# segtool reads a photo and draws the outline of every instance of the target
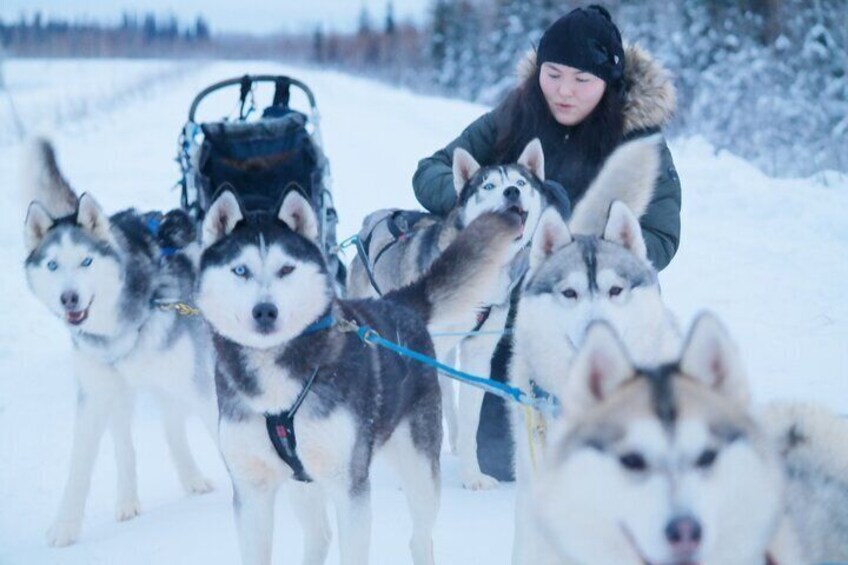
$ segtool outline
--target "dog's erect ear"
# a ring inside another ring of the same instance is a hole
[[[457,147],[454,151],[453,158],[453,174],[455,189],[458,196],[465,185],[476,172],[481,168],[479,164],[470,153],[461,147]]]
[[[94,237],[99,240],[112,243],[113,241],[109,219],[95,199],[86,192],[79,199],[77,214],[77,225]]]
[[[624,382],[635,375],[635,370],[623,345],[614,331],[607,323],[598,321],[591,324],[582,345],[574,357],[564,389],[560,391],[566,418],[570,418],[579,413],[603,401]]]
[[[318,240],[319,233],[318,224],[318,219],[313,209],[310,204],[302,194],[296,190],[291,190],[285,197],[280,206],[278,213],[278,218],[286,224],[293,231],[314,242]]]
[[[50,228],[52,227],[54,221],[43,205],[36,201],[31,202],[26,216],[24,238],[27,254],[31,253],[41,242]]]
[[[573,241],[570,231],[557,210],[553,206],[549,206],[542,214],[533,235],[529,262],[531,271],[535,271],[537,267],[555,252]]]
[[[647,249],[638,219],[622,201],[614,201],[611,206],[606,225],[604,229],[603,239],[621,245],[642,259],[647,260]]]
[[[236,224],[244,218],[239,202],[234,193],[228,190],[223,190],[215,199],[203,219],[201,242],[204,250],[232,232]]]
[[[534,138],[527,145],[519,157],[517,163],[526,167],[529,170],[541,181],[545,181],[544,162],[544,156],[541,142],[538,138]]]
[[[683,373],[702,382],[719,393],[745,406],[749,403],[748,385],[740,355],[728,332],[712,313],[703,313],[698,316],[694,322],[687,338],[681,355],[680,368]]]

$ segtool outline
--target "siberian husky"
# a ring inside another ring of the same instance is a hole
[[[202,319],[159,308],[156,301],[171,303],[186,296],[178,294],[192,287],[190,261],[180,253],[160,259],[162,247],[146,224],[149,219],[130,209],[108,217],[89,193],[78,197],[58,170],[52,145],[39,139],[28,164],[31,202],[25,222],[26,276],[31,291],[68,328],[73,345],[73,367],[79,388],[70,470],[58,514],[47,538],[52,546],[70,545],[78,538],[95,459],[102,434],[108,426],[114,438],[118,477],[117,520],[127,520],[139,514],[134,450],[130,430],[135,386],[150,388],[162,403],[167,442],[182,484],[189,493],[209,492],[212,484],[200,473],[189,450],[184,422],[188,410],[197,410],[214,434],[216,416],[210,336]],[[178,218],[165,238],[183,239]]]
[[[513,350],[508,376],[512,385],[540,398],[561,389],[561,380],[589,325],[596,320],[606,320],[620,333],[629,352],[638,363],[652,364],[673,358],[678,353],[681,337],[675,321],[662,302],[656,271],[647,259],[645,245],[637,218],[645,211],[650,200],[658,165],[658,155],[654,141],[650,138],[625,144],[611,155],[596,179],[576,206],[567,226],[556,210],[544,211],[531,244],[529,272],[521,290],[513,333]],[[528,489],[532,482],[538,453],[544,450],[547,419],[545,415],[515,407],[511,414],[517,488],[514,563],[534,563],[533,551],[540,546],[527,516]]]
[[[552,437],[533,496],[535,523],[563,562],[581,564],[608,563],[728,564],[845,562],[848,557],[848,449],[848,424],[823,410],[791,405],[772,407],[757,417],[750,408],[746,379],[737,349],[715,317],[705,313],[696,320],[677,360],[647,369],[636,368],[609,326],[602,323],[593,325],[561,388],[563,416],[553,428]]]
[[[513,212],[485,214],[469,225],[417,283],[386,294],[380,299],[341,301],[334,296],[332,281],[316,243],[317,220],[307,201],[294,191],[284,198],[277,212],[244,212],[232,192],[223,192],[210,207],[203,224],[198,304],[213,328],[217,360],[216,378],[220,417],[220,446],[233,482],[234,514],[244,564],[268,564],[271,559],[275,494],[283,480],[295,478],[295,508],[305,527],[305,562],[318,564],[325,559],[330,537],[324,502],[325,494],[335,503],[342,563],[367,563],[370,532],[369,473],[373,453],[381,448],[397,463],[412,512],[412,554],[415,564],[433,563],[432,532],[439,503],[439,461],[442,437],[440,393],[435,369],[387,350],[366,345],[350,326],[368,326],[385,338],[427,355],[442,354],[457,341],[432,342],[427,328],[457,329],[473,326],[479,308],[497,293],[522,224]]]
[[[348,282],[348,295],[354,297],[378,296],[376,286],[383,292],[399,288],[419,279],[432,263],[471,221],[485,212],[513,208],[523,219],[522,233],[513,246],[515,256],[508,281],[514,286],[526,270],[526,248],[547,200],[544,195],[544,158],[540,141],[536,139],[530,142],[514,164],[481,167],[471,154],[461,148],[455,149],[453,161],[454,186],[457,192],[457,204],[453,211],[445,218],[414,212],[395,210],[380,210],[367,216],[358,236],[363,243],[366,257],[360,256],[352,262]],[[476,388],[460,387],[458,416],[452,380],[442,377],[443,405],[451,450],[459,454],[461,479],[464,486],[471,489],[491,488],[497,484],[496,479],[482,473],[478,464],[476,435],[484,393]],[[511,285],[507,284],[500,295],[480,313],[478,319],[463,331],[476,330],[480,333],[463,340],[459,348],[448,361],[455,361],[467,372],[477,375],[489,375],[492,356],[507,318]],[[367,259],[375,282],[370,281],[364,263]],[[437,342],[444,338],[436,336]]]
[[[768,548],[779,524],[783,478],[779,458],[768,438],[749,413],[747,384],[737,351],[713,316],[704,315],[696,321],[677,361],[645,370],[636,369],[610,327],[600,323],[593,325],[560,390],[563,411],[562,430],[556,428],[534,496],[540,526],[561,555],[577,563],[671,563],[740,564],[767,563]]]

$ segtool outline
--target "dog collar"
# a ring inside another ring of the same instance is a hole
[[[328,313],[311,324],[304,329],[300,336],[304,336],[332,327],[336,321],[332,313]]]

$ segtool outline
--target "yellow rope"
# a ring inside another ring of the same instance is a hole
[[[525,419],[529,449],[533,471],[537,472],[537,463],[534,442],[532,421],[534,412],[531,407],[524,405],[525,415]]]
[[[184,316],[195,315],[200,315],[200,310],[188,304],[181,302],[177,302],[170,304],[158,304],[159,308],[164,311],[171,310],[175,310],[179,314]]]

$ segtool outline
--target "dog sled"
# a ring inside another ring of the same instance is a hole
[[[218,190],[227,188],[235,192],[247,210],[273,210],[290,190],[297,190],[310,202],[319,220],[319,245],[324,253],[329,269],[341,289],[345,280],[344,266],[337,257],[336,226],[339,219],[333,203],[329,163],[324,155],[320,127],[320,118],[313,93],[307,85],[295,78],[279,75],[246,75],[212,84],[197,94],[190,106],[187,121],[180,132],[177,160],[181,170],[181,207],[197,221],[201,220]],[[210,95],[225,89],[236,90],[240,93],[235,108],[230,104],[230,115],[216,121],[200,121],[198,117],[201,104],[212,106],[212,99],[221,104],[224,98]],[[260,112],[257,108],[257,98],[269,91],[273,85],[273,100]],[[307,107],[302,111],[291,106],[293,92]]]

